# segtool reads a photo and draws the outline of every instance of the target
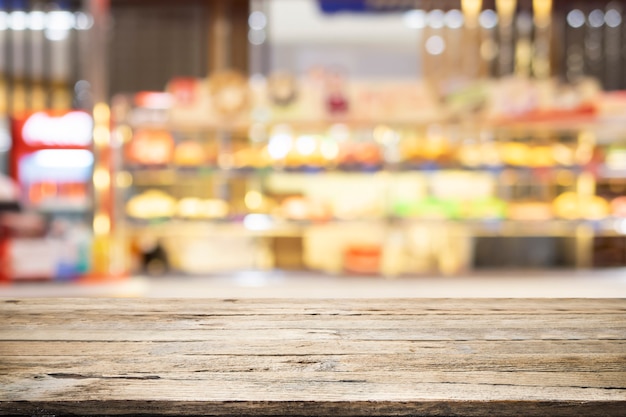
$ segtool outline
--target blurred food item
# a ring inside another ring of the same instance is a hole
[[[209,88],[214,108],[219,113],[225,116],[233,116],[243,112],[248,107],[250,98],[249,95],[247,79],[239,72],[232,70],[217,72],[211,75],[209,79]]]
[[[129,200],[126,206],[126,213],[131,217],[139,219],[152,219],[167,218],[171,217],[176,213],[177,203],[175,199],[167,194],[159,190],[148,190],[135,196]]]
[[[626,196],[621,196],[616,198],[611,201],[611,210],[613,215],[617,217],[622,217],[626,218]]]
[[[483,161],[483,158],[481,146],[477,143],[464,143],[458,148],[457,153],[457,158],[462,165],[467,167],[474,168],[480,166]]]
[[[285,160],[287,167],[291,168],[312,169],[310,168],[318,169],[323,168],[327,162],[322,151],[322,141],[319,135],[307,135],[298,136],[294,141],[294,145],[287,154]]]
[[[402,139],[398,144],[401,159],[405,164],[412,165],[419,161],[419,152],[420,144],[419,139],[416,133],[412,132],[403,135]]]
[[[382,154],[380,148],[377,144],[373,143],[361,143],[355,150],[355,158],[357,162],[362,166],[376,166],[382,163]]]
[[[292,74],[284,72],[278,72],[270,75],[268,79],[268,94],[272,103],[277,106],[284,107],[289,105],[296,100],[298,91],[297,80]]]
[[[484,167],[494,167],[502,164],[501,156],[499,146],[494,142],[486,142],[482,143],[478,142],[469,141],[458,146],[456,153],[456,158],[463,166],[471,168]]]
[[[581,217],[580,209],[579,204],[579,198],[577,194],[573,192],[565,192],[558,196],[553,202],[554,211],[556,216],[560,218],[567,219],[577,219]]]
[[[438,125],[435,131],[437,133],[429,133],[421,144],[420,151],[420,156],[427,161],[444,162],[450,158],[452,154],[452,148],[449,143],[448,139],[441,131],[440,133]]]
[[[339,148],[339,154],[337,159],[339,168],[346,170],[365,170],[379,167],[383,162],[383,156],[379,145],[373,142],[363,142],[357,143],[347,142],[341,144]]]
[[[329,219],[332,217],[332,213],[328,205],[322,202],[301,197],[287,197],[281,205],[280,210],[283,217],[290,220],[296,220],[301,221],[305,220],[318,221],[324,221]]]
[[[399,199],[394,201],[391,208],[391,213],[396,216],[403,217],[410,217],[416,213],[419,208],[419,200],[407,199]]]
[[[552,157],[557,164],[564,166],[573,166],[576,162],[575,156],[576,152],[576,146],[562,143],[556,143],[551,146],[552,150]]]
[[[145,129],[139,129],[134,135],[130,143],[126,149],[126,157],[130,162],[143,165],[165,165],[171,162],[174,151],[174,140],[171,134],[167,130]]]
[[[573,192],[565,192],[560,195],[554,200],[553,205],[556,216],[565,219],[571,220],[584,218],[590,220],[599,220],[608,216],[611,210],[611,207],[608,201],[602,197],[593,195],[589,196],[582,196]]]
[[[346,248],[344,252],[344,268],[346,272],[351,273],[369,275],[374,275],[380,273],[382,250],[381,245],[362,244],[357,245],[351,245]]]
[[[305,198],[301,197],[289,197],[283,201],[281,207],[281,211],[284,217],[291,220],[308,220],[310,215],[308,202]]]
[[[502,165],[502,161],[498,146],[496,142],[491,141],[482,143],[480,148],[482,165],[490,167],[494,167]]]
[[[553,209],[549,203],[541,202],[515,202],[513,203],[509,203],[507,211],[507,217],[512,220],[529,221],[543,221],[553,219]]]
[[[229,207],[228,203],[223,200],[219,199],[206,199],[203,203],[203,213],[206,218],[216,219],[220,218],[224,218],[228,216],[229,211]]]
[[[555,80],[534,79],[516,76],[518,77],[507,77],[489,82],[486,91],[485,114],[488,119],[499,122],[543,122],[572,120],[577,121],[596,115],[601,89],[597,81],[587,78],[573,84],[564,85]]]
[[[555,165],[555,161],[554,159],[552,147],[541,145],[530,147],[530,151],[528,157],[529,158],[530,166],[538,168],[543,167],[551,167]]]
[[[507,206],[506,202],[496,197],[486,197],[484,198],[474,199],[462,205],[463,215],[464,218],[473,219],[500,219],[506,217]]]
[[[412,216],[424,219],[452,219],[460,217],[460,208],[457,201],[429,196],[419,201],[413,208]]]
[[[190,77],[176,77],[169,81],[166,89],[171,95],[171,99],[173,100],[173,104],[180,107],[188,107],[195,104],[198,98],[198,93],[200,81],[198,79]]]
[[[192,140],[186,140],[177,145],[174,152],[174,163],[179,166],[195,167],[202,165],[207,162],[207,156],[204,147],[196,141]]]
[[[574,159],[577,165],[583,166],[588,164],[593,160],[596,148],[593,144],[589,143],[579,143],[577,147],[574,155]]]
[[[605,199],[599,196],[591,196],[584,199],[580,202],[580,210],[582,217],[588,220],[600,220],[606,217],[610,214],[610,206],[609,202]]]
[[[271,163],[271,159],[266,149],[256,149],[251,147],[247,147],[234,152],[234,162],[236,168],[252,168],[259,169],[268,167]]]
[[[183,218],[198,219],[204,217],[204,204],[203,200],[198,198],[189,197],[181,199],[178,203],[177,212],[178,216]]]
[[[514,142],[504,142],[500,147],[500,155],[503,162],[508,165],[515,166],[529,166],[532,158],[531,149],[526,143]]]
[[[190,197],[179,200],[177,207],[177,215],[182,218],[193,219],[221,219],[227,217],[229,213],[229,206],[227,202],[219,199],[202,199]]]

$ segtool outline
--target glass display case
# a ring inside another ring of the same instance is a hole
[[[494,81],[491,86],[481,86],[479,111],[469,114],[464,108],[470,101],[464,90],[442,98],[421,82],[347,80],[332,72],[316,73],[297,79],[285,73],[247,80],[234,73],[216,74],[207,79],[174,79],[165,91],[118,97],[113,102],[114,134],[118,141],[116,224],[127,235],[128,265],[133,271],[208,274],[247,269],[307,269],[330,273],[386,275],[454,274],[485,266],[480,254],[490,247],[493,266],[499,257],[525,258],[519,263],[544,267],[563,266],[589,267],[603,264],[594,251],[598,237],[623,239],[626,226],[623,210],[625,190],[623,152],[626,136],[619,126],[624,120],[601,107],[610,99],[601,91],[585,85],[568,86],[576,101],[562,108],[556,89],[528,80]],[[545,102],[530,106],[518,94],[507,102],[506,89],[521,85],[528,91],[550,91]],[[527,250],[522,245],[537,246],[535,239],[555,239],[545,250]],[[498,252],[513,240],[519,242],[505,254]]]

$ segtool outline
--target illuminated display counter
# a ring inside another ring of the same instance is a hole
[[[418,82],[350,82],[330,73],[297,80],[285,74],[248,81],[234,73],[223,73],[205,80],[173,79],[166,92],[117,97],[112,104],[113,136],[118,148],[115,181],[117,187],[115,224],[128,240],[129,268],[156,274],[170,270],[202,274],[248,269],[311,269],[325,272],[392,276],[431,273],[455,274],[474,268],[481,244],[490,239],[559,238],[564,265],[583,267],[600,266],[593,249],[595,236],[618,239],[626,233],[625,201],[626,139],[620,107],[613,104],[611,112],[601,109],[607,95],[588,86],[570,86],[576,101],[562,108],[556,90],[527,80],[503,80],[483,88],[481,111],[468,114],[464,106],[469,105],[463,91],[442,99]],[[528,91],[553,91],[545,101],[528,108],[519,97],[507,107],[501,107],[511,86],[526,85]],[[623,262],[620,253],[612,262]]]

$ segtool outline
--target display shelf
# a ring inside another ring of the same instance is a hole
[[[175,176],[181,179],[193,177],[199,178],[219,175],[237,177],[250,177],[268,175],[276,173],[285,174],[301,174],[320,175],[337,173],[342,174],[364,175],[380,173],[385,174],[393,174],[410,172],[421,173],[431,173],[455,171],[500,174],[504,172],[511,172],[527,174],[552,174],[564,171],[575,173],[590,171],[588,167],[578,165],[560,166],[517,166],[511,165],[472,167],[455,164],[453,165],[443,166],[433,163],[407,165],[387,164],[377,167],[371,167],[367,169],[355,168],[295,167],[236,168],[221,168],[217,166],[209,166],[189,167],[172,165],[164,166],[126,166],[121,169],[131,174],[135,177],[158,182],[160,177],[168,178]],[[626,178],[626,170],[615,170],[601,165],[593,169],[599,177],[616,178]]]
[[[380,125],[391,126],[398,128],[423,128],[433,125],[450,125],[454,123],[448,118],[444,117],[437,118],[403,120],[385,119],[374,120],[368,119],[348,119],[340,117],[311,120],[303,119],[285,119],[265,117],[253,118],[246,120],[229,121],[225,118],[220,122],[214,122],[203,120],[184,121],[180,120],[171,120],[166,115],[162,120],[149,122],[128,120],[124,124],[134,129],[162,129],[180,132],[246,132],[255,124],[270,126],[288,125],[294,128],[306,130],[316,130],[325,129],[337,125],[341,125],[354,129],[370,129]],[[484,124],[485,128],[492,124]]]
[[[164,120],[159,122],[124,122],[119,124],[135,129],[145,129],[166,130],[179,133],[226,133],[247,135],[251,128],[259,125],[268,128],[279,126],[287,126],[298,131],[324,131],[337,126],[345,127],[351,130],[370,130],[380,126],[388,127],[399,130],[414,129],[425,129],[429,127],[436,126],[452,131],[459,131],[490,132],[496,135],[527,134],[531,135],[562,134],[577,134],[581,132],[586,132],[596,135],[599,144],[606,144],[611,143],[618,139],[626,140],[626,134],[623,127],[626,122],[626,118],[614,119],[605,119],[598,117],[559,120],[529,121],[512,119],[504,121],[498,121],[478,120],[474,118],[463,120],[448,119],[412,120],[401,121],[393,120],[354,120],[346,119],[304,120],[292,120],[262,119],[233,123],[204,123],[196,121],[189,122]]]
[[[321,114],[299,117],[294,116],[284,117],[280,115],[280,111],[274,113],[265,108],[249,108],[247,114],[223,115],[219,118],[197,118],[185,117],[184,108],[180,108],[174,111],[170,109],[145,108],[135,107],[127,116],[119,119],[134,128],[160,128],[228,131],[226,130],[246,128],[255,123],[265,123],[271,125],[287,124],[315,129],[336,124],[342,124],[350,127],[365,128],[381,125],[410,126],[427,126],[435,124],[476,126],[481,128],[547,129],[554,131],[567,131],[619,126],[626,118],[622,115],[609,115],[595,109],[590,109],[586,112],[564,112],[560,114],[547,114],[543,116],[530,116],[513,114],[509,117],[481,115],[481,113],[453,114],[442,108],[437,110],[438,114],[414,113],[412,117],[360,117],[356,115],[343,115],[339,113],[335,115]]]
[[[589,267],[594,237],[626,236],[626,219],[609,216],[622,213],[609,205],[616,195],[596,193],[596,183],[620,177],[620,172],[605,165],[601,148],[626,140],[623,124],[587,109],[579,115],[565,109],[525,119],[489,119],[483,114],[454,115],[450,111],[419,113],[418,106],[405,113],[379,109],[381,113],[358,113],[358,102],[346,113],[333,115],[322,101],[291,110],[263,100],[236,114],[220,114],[210,103],[216,99],[198,85],[199,101],[190,107],[172,105],[171,111],[132,109],[113,126],[123,137],[118,169],[127,177],[127,186],[118,190],[118,221],[132,241],[161,239],[161,249],[169,250],[177,266],[189,264],[193,270],[212,271],[211,261],[197,258],[212,252],[218,265],[221,250],[229,265],[290,265],[297,268],[333,271],[380,262],[379,274],[399,274],[423,271],[455,273],[472,268],[472,245],[480,238],[564,238],[577,267]],[[142,150],[158,144],[169,153],[160,156],[162,165],[142,165]],[[142,222],[139,207],[146,207],[147,216],[167,213],[173,217]],[[359,246],[369,245],[377,249],[360,253]],[[238,241],[227,243],[237,250],[220,246],[230,238]],[[228,258],[240,249],[240,259]]]
[[[262,215],[256,215],[264,217],[254,225],[243,218],[237,219],[202,220],[163,219],[151,221],[128,220],[128,231],[132,234],[148,232],[160,236],[186,236],[193,237],[217,235],[260,237],[301,236],[314,227],[340,225],[376,225],[400,229],[412,226],[425,226],[438,228],[453,227],[461,227],[475,237],[576,237],[582,228],[599,236],[626,236],[626,218],[609,218],[598,220],[571,220],[557,219],[536,221],[504,219],[465,220],[451,219],[412,219],[391,217],[385,218],[353,219],[335,219],[324,221],[297,221]]]

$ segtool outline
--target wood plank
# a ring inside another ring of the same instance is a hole
[[[273,341],[261,340],[237,344],[227,341],[175,341],[155,343],[151,342],[131,342],[125,341],[113,343],[105,341],[8,341],[0,342],[0,358],[7,358],[15,356],[26,356],[33,357],[54,355],[78,357],[85,356],[93,357],[121,355],[132,355],[138,357],[149,356],[185,355],[189,356],[218,355],[252,355],[256,356],[273,355],[277,345]],[[393,354],[444,355],[463,353],[497,355],[543,354],[547,352],[561,352],[565,354],[623,354],[626,350],[626,340],[538,340],[488,341],[472,340],[474,341],[385,341],[384,347]],[[379,341],[326,340],[305,342],[284,340],[280,345],[281,354],[295,356],[317,355],[321,352],[332,355],[356,355],[379,354],[381,346]]]
[[[523,323],[525,327],[551,326],[585,328],[592,328],[599,323],[617,328],[626,328],[626,324],[622,321],[626,317],[625,313],[595,314],[591,322],[585,314],[568,313],[551,316],[536,314],[489,314],[489,321],[468,322],[468,316],[462,314],[436,315],[422,316],[418,315],[372,316],[361,316],[358,321],[347,321],[344,316],[337,315],[329,316],[307,316],[285,315],[259,316],[233,316],[193,315],[172,313],[164,317],[158,317],[160,330],[188,330],[235,329],[239,330],[282,329],[322,329],[331,327],[338,329],[385,329],[394,324],[406,329],[420,327],[427,323],[430,327],[443,328],[447,327],[451,328],[470,325],[477,328],[483,325],[503,327],[513,327]],[[154,328],[155,316],[142,316],[102,314],[88,315],[84,314],[68,323],[67,316],[63,315],[27,314],[29,315],[16,314],[0,325],[2,329],[7,331],[27,328],[32,329],[45,328],[49,330],[77,330],[86,328],[102,330],[145,330]]]
[[[590,329],[581,329],[574,327],[550,328],[528,328],[524,327],[498,328],[492,323],[476,329],[465,327],[439,329],[435,328],[407,329],[400,328],[371,330],[366,329],[259,329],[246,331],[236,330],[201,330],[197,331],[181,330],[161,330],[156,327],[151,330],[118,331],[114,330],[83,329],[63,331],[42,329],[37,331],[30,329],[3,331],[1,340],[24,341],[78,341],[83,340],[106,341],[139,341],[164,342],[181,340],[198,341],[218,341],[239,340],[247,343],[251,341],[274,341],[279,344],[282,340],[301,341],[321,340],[388,341],[398,340],[409,341],[445,341],[486,340],[498,341],[515,340],[626,340],[626,330],[621,328],[602,326]]]
[[[277,354],[262,356],[245,356],[241,357],[224,355],[180,356],[138,358],[122,356],[116,356],[98,360],[96,365],[87,356],[80,359],[70,356],[39,356],[35,358],[6,358],[1,362],[11,377],[58,374],[79,375],[88,370],[91,375],[157,374],[169,369],[168,375],[191,375],[195,378],[196,374],[218,373],[225,369],[229,372],[273,372],[336,372],[340,373],[391,372],[411,373],[417,368],[420,373],[433,372],[457,375],[462,373],[515,372],[519,374],[541,374],[547,378],[552,374],[560,374],[562,368],[567,367],[568,375],[587,372],[598,373],[593,381],[600,381],[604,377],[614,384],[621,378],[624,382],[626,355],[568,355],[546,358],[541,355],[527,355],[523,357],[516,355],[485,356],[465,355],[447,355],[440,358],[390,354],[372,355],[323,355],[289,356]],[[528,383],[541,385],[546,381],[536,380]]]
[[[306,300],[282,299],[233,299],[215,300],[193,299],[176,300],[160,299],[133,299],[131,303],[124,299],[89,299],[83,298],[58,300],[45,298],[22,300],[0,300],[0,309],[8,313],[12,311],[26,313],[68,313],[68,304],[71,304],[71,311],[96,314],[102,312],[122,314],[160,314],[167,315],[172,313],[207,314],[215,315],[224,314],[264,315],[281,314],[360,315],[364,314],[381,315],[408,314],[444,314],[455,311],[470,315],[481,315],[501,312],[509,314],[521,313],[542,314],[549,312],[553,314],[570,311],[585,314],[613,312],[626,312],[626,307],[621,299],[535,299],[530,303],[525,299],[407,299],[371,300],[339,299],[331,301],[314,299]]]
[[[123,414],[184,415],[314,416],[505,415],[626,415],[626,300],[525,299],[505,300],[476,299],[380,300],[71,300],[0,300],[0,415],[119,415]]]
[[[202,374],[182,378],[178,373],[167,377],[151,374],[114,375],[55,373],[38,376],[36,384],[30,384],[28,402],[48,403],[64,399],[70,401],[81,401],[87,399],[114,400],[120,398],[144,403],[151,400],[186,401],[192,400],[215,401],[307,401],[323,402],[343,400],[356,401],[414,401],[452,399],[460,400],[505,401],[541,400],[546,401],[587,401],[581,398],[605,401],[623,401],[626,389],[611,387],[600,388],[577,385],[584,376],[573,375],[575,383],[539,384],[536,375],[521,374],[521,381],[511,383],[510,375],[507,382],[488,381],[489,377],[505,378],[504,375],[484,375],[475,382],[467,380],[476,376],[471,373],[456,376],[454,380],[450,374],[427,373],[418,375],[401,374],[390,381],[388,373],[374,373],[370,372],[343,374],[339,373],[245,373],[223,372]],[[11,376],[0,378],[3,388],[3,401],[25,401],[20,395],[25,385]],[[586,378],[595,378],[593,373]],[[147,391],[151,397],[146,398]]]
[[[245,413],[242,413],[242,402],[234,400],[208,402],[196,399],[187,401],[154,400],[145,402],[140,406],[141,414],[156,416],[201,416],[252,416],[256,417],[283,416],[334,416],[357,417],[404,416],[408,417],[429,416],[447,417],[452,416],[482,417],[487,416],[515,417],[524,416],[560,417],[583,416],[590,417],[623,416],[623,401],[597,401],[593,402],[577,401],[510,400],[494,401],[470,400],[451,400],[444,403],[438,400],[406,401],[378,401],[374,400],[310,402],[293,400],[288,402],[276,401],[245,401]],[[114,416],[118,415],[129,416],[129,402],[125,400],[88,400],[79,402],[58,400],[53,407],[25,402],[9,403],[7,408],[12,415],[32,416],[55,415],[96,415],[99,409],[100,415]]]

